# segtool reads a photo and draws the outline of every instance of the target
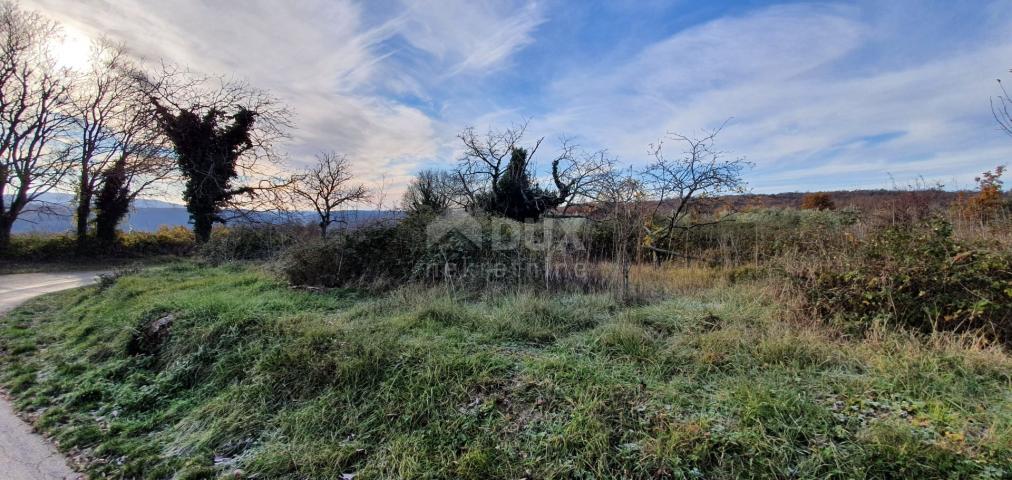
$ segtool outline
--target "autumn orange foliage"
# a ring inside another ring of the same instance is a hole
[[[804,195],[802,199],[801,208],[809,210],[834,210],[836,205],[828,193],[820,192],[816,192],[814,193],[809,193]]]
[[[974,179],[978,184],[978,191],[975,195],[967,197],[962,195],[957,202],[957,206],[966,217],[974,220],[978,220],[984,223],[989,223],[999,216],[1004,209],[1003,182],[1001,178],[1005,171],[1006,166],[998,166],[992,171],[987,171]]]

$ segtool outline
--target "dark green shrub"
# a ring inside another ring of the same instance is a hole
[[[282,255],[281,270],[289,282],[294,285],[335,286],[341,283],[339,275],[342,257],[342,246],[339,236],[328,239],[320,239],[296,244],[286,250]]]
[[[843,267],[826,268],[803,277],[810,302],[823,315],[836,316],[859,326],[865,326],[874,321],[896,324],[924,332],[940,330],[961,332],[978,331],[999,342],[1012,343],[1012,253],[965,245],[953,239],[951,224],[938,217],[924,224],[891,226],[878,232],[862,243]]]
[[[289,282],[296,285],[377,287],[410,281],[429,283],[447,283],[459,287],[480,288],[490,284],[535,284],[545,286],[579,280],[586,275],[586,254],[543,250],[529,238],[525,238],[525,224],[498,218],[466,218],[469,227],[478,228],[475,235],[466,235],[452,229],[439,238],[429,238],[426,229],[430,222],[447,219],[431,215],[410,215],[395,225],[374,225],[337,235],[325,241],[315,240],[294,245],[286,250],[281,260],[281,269]],[[578,282],[577,287],[582,287],[586,282]],[[556,231],[557,238],[562,236],[561,231]]]

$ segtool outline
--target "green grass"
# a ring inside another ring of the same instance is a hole
[[[236,468],[255,478],[324,479],[354,473],[358,478],[999,478],[1012,476],[1012,360],[1002,351],[964,346],[952,338],[925,340],[898,333],[874,332],[865,339],[847,339],[822,326],[781,321],[777,305],[754,283],[723,286],[645,306],[624,307],[605,295],[541,295],[529,292],[465,296],[407,287],[376,298],[348,291],[296,292],[256,269],[173,264],[125,277],[103,291],[93,287],[44,297],[19,308],[0,323],[3,381],[21,408],[38,415],[38,425],[59,440],[61,448],[85,451],[90,474],[115,478],[230,478]],[[175,317],[166,341],[144,343],[147,354],[130,354],[133,337],[151,321],[169,314]]]

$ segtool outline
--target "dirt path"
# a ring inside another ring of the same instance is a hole
[[[48,442],[41,436],[33,432],[32,427],[20,419],[15,413],[6,398],[0,398],[0,473],[3,478],[27,480],[79,479],[84,477],[69,468],[65,458]],[[72,272],[68,273],[45,273],[0,275],[0,315],[12,309],[24,301],[42,294],[85,285],[92,283],[97,272]]]

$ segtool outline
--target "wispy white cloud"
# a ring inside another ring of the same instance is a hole
[[[886,182],[889,174],[928,174],[951,183],[953,177],[961,181],[1012,157],[1012,142],[994,133],[986,100],[995,90],[994,78],[1007,68],[1012,54],[1012,40],[982,37],[970,47],[937,54],[917,63],[870,63],[859,54],[870,42],[903,41],[904,24],[867,21],[868,12],[854,6],[793,5],[770,7],[741,16],[725,17],[688,29],[644,49],[641,54],[623,64],[602,66],[561,79],[552,86],[556,102],[543,118],[544,129],[578,131],[592,139],[601,139],[629,161],[646,161],[645,146],[668,131],[694,133],[734,117],[721,139],[722,146],[755,162],[758,168],[751,175],[758,190],[783,188],[783,180],[795,180],[794,189],[851,188],[867,184],[873,176]],[[877,142],[856,142],[852,140],[897,131],[904,134]]]
[[[108,34],[149,59],[167,59],[207,72],[233,74],[273,91],[292,105],[297,117],[290,151],[297,162],[322,149],[347,153],[361,176],[374,183],[385,181],[394,193],[423,165],[450,166],[458,149],[453,135],[465,126],[503,126],[531,115],[530,133],[552,138],[566,133],[589,148],[606,147],[629,164],[648,162],[647,146],[669,131],[695,133],[734,117],[721,139],[721,146],[758,164],[749,177],[758,191],[842,188],[887,184],[890,172],[901,182],[918,174],[966,184],[974,173],[1012,159],[1012,142],[994,130],[987,99],[996,92],[994,80],[1012,66],[1012,0],[937,5],[909,2],[792,3],[758,8],[701,6],[695,2],[614,3],[502,0],[303,0],[281,4],[271,0],[234,2],[125,0],[22,0],[26,8],[36,8],[88,35]],[[666,17],[636,21],[637,31],[628,30],[623,19],[654,15]]]
[[[476,72],[483,73],[503,67],[511,55],[533,41],[533,32],[546,19],[538,4],[496,0],[404,0],[406,11],[402,17],[399,32],[410,44],[435,56],[441,66],[446,67],[442,76]]]
[[[152,62],[165,60],[204,72],[242,78],[259,87],[269,89],[293,108],[296,126],[288,149],[295,164],[307,161],[315,151],[335,150],[349,155],[358,174],[369,182],[403,185],[419,163],[437,155],[436,119],[391,94],[409,91],[422,96],[433,77],[457,73],[479,74],[506,63],[511,55],[531,41],[531,33],[540,21],[536,6],[508,5],[497,2],[417,3],[377,13],[363,10],[369,5],[347,0],[323,0],[279,3],[271,0],[251,0],[236,4],[231,2],[118,0],[27,0],[24,4],[94,38],[105,36],[124,43],[137,55]],[[392,57],[398,37],[436,59],[428,71],[414,71],[397,64]]]

